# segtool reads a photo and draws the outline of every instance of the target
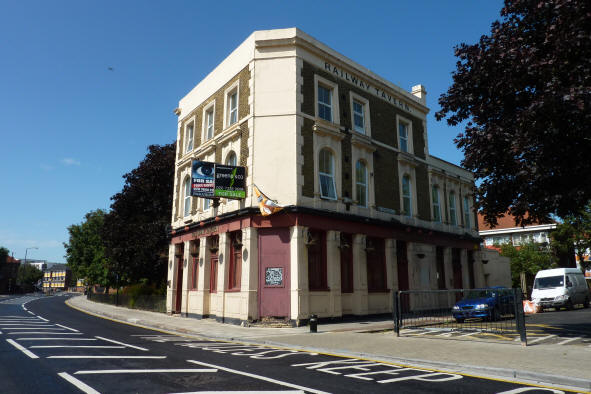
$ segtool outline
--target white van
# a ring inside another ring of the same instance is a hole
[[[564,307],[571,310],[575,304],[583,304],[585,308],[588,308],[591,300],[591,294],[582,271],[575,268],[559,268],[539,271],[536,275],[532,295],[532,301],[543,309],[552,307],[557,309]]]

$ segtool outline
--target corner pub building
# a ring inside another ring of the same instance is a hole
[[[469,288],[511,284],[507,261],[480,250],[473,200],[474,183],[472,173],[428,154],[426,90],[419,84],[409,93],[295,28],[254,32],[179,102],[174,197],[168,271],[167,312],[195,318],[211,318],[235,324],[269,317],[286,319],[293,325],[305,324],[312,313],[324,319],[391,313],[394,290]],[[191,196],[191,159],[246,167],[246,199],[214,201]],[[253,185],[285,208],[272,215],[262,216]]]

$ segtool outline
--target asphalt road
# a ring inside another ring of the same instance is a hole
[[[366,360],[340,357],[272,347],[192,339],[158,332],[94,317],[65,306],[63,296],[38,298],[24,297],[0,301],[0,388],[2,393],[120,393],[170,393],[211,391],[242,392],[387,393],[483,393],[520,392],[537,393],[560,392],[508,382],[460,375],[443,371],[425,370]]]

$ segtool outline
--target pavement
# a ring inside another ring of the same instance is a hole
[[[508,342],[489,341],[470,338],[462,339],[432,336],[397,337],[392,333],[393,322],[386,320],[371,320],[318,325],[318,333],[310,333],[308,327],[276,328],[251,326],[247,327],[221,323],[211,319],[197,319],[131,309],[90,301],[84,296],[74,296],[66,301],[69,306],[90,314],[133,325],[179,335],[213,340],[232,341],[251,344],[261,344],[349,357],[363,358],[421,368],[427,368],[481,377],[522,382],[528,384],[551,385],[582,392],[591,392],[591,345],[579,346],[563,346],[556,344],[535,343],[526,347],[517,342]]]

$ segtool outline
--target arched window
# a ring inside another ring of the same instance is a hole
[[[404,175],[402,179],[402,186],[403,208],[403,215],[410,217],[412,217],[413,214],[412,207],[411,180],[408,175]]]
[[[449,213],[450,215],[449,220],[450,224],[456,226],[457,224],[457,216],[456,199],[455,192],[451,191],[448,198],[449,200]]]
[[[469,196],[464,196],[464,224],[465,228],[471,228],[470,213],[470,205]]]
[[[230,151],[226,158],[226,165],[232,166],[236,166],[237,164],[237,157],[234,151]]]
[[[441,216],[440,199],[439,194],[439,190],[438,186],[434,185],[432,187],[432,193],[433,215],[433,220],[436,222],[440,222],[442,221]]]
[[[367,207],[367,169],[365,164],[362,160],[358,160],[356,164],[356,194],[358,205],[363,207]]]
[[[334,160],[333,155],[330,150],[326,149],[322,149],[319,154],[319,174],[320,196],[327,199],[336,200],[336,189],[334,177]]]
[[[190,178],[186,178],[184,184],[184,217],[186,217],[190,215],[191,203],[191,183]]]

